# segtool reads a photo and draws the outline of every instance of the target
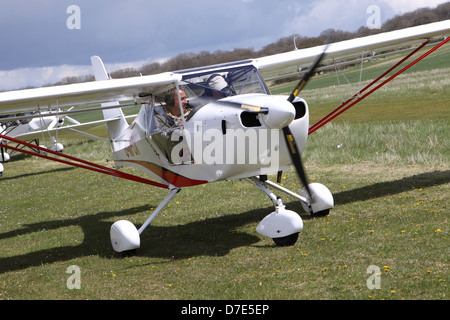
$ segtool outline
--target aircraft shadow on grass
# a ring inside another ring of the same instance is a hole
[[[142,256],[166,259],[182,259],[198,256],[224,256],[231,250],[243,246],[250,246],[260,241],[260,237],[256,232],[250,233],[238,229],[248,224],[258,222],[266,215],[273,211],[273,206],[237,214],[225,215],[173,226],[160,226],[150,225],[146,231],[141,235],[141,247],[137,252],[137,256]],[[131,208],[118,212],[102,212],[95,214],[71,219],[48,221],[26,225],[21,228],[0,234],[0,240],[19,236],[44,230],[52,230],[65,227],[78,226],[83,230],[84,238],[81,244],[74,246],[62,246],[9,257],[0,258],[0,273],[25,269],[29,267],[69,260],[79,257],[97,255],[107,258],[116,258],[121,256],[112,251],[109,236],[110,222],[106,220],[116,216],[134,215],[138,213],[148,211],[148,205]],[[335,204],[339,205],[397,194],[416,188],[445,184],[450,182],[450,170],[429,172],[420,174],[393,181],[382,182],[367,186],[334,194]],[[300,201],[292,201],[285,206],[301,212]],[[306,220],[311,219],[310,214],[302,214],[302,219]]]
[[[73,170],[77,169],[75,168],[70,167],[66,167],[64,168],[60,168],[42,171],[33,172],[27,173],[23,173],[21,174],[8,177],[9,176],[2,176],[1,180],[4,181],[12,180],[34,176],[42,175],[50,173],[61,172]]]

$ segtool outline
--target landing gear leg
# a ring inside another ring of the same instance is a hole
[[[282,202],[280,197],[275,196],[266,185],[266,181],[262,181],[257,177],[250,178],[253,182],[253,183],[266,193],[272,201],[275,207],[275,211],[265,217],[257,226],[256,231],[260,234],[272,238],[277,246],[291,246],[295,244],[298,238],[299,233],[303,230],[303,222],[300,216],[293,211],[286,209]]]
[[[125,255],[135,252],[140,246],[140,235],[150,223],[162,210],[167,204],[181,189],[174,187],[170,187],[171,191],[168,196],[164,199],[151,215],[139,229],[139,230],[130,222],[126,220],[120,220],[114,223],[111,227],[110,233],[111,241],[114,250]]]
[[[309,184],[309,188],[312,194],[312,200],[309,196],[304,187],[299,195],[273,182],[268,180],[266,183],[273,187],[278,189],[300,200],[303,208],[305,212],[309,212],[313,217],[323,217],[328,215],[330,211],[334,206],[334,201],[333,197],[331,193],[327,187],[319,183],[313,183]]]
[[[265,236],[271,237],[277,245],[284,246],[293,245],[297,240],[299,232],[303,230],[303,223],[301,217],[296,213],[290,210],[286,210],[280,199],[273,194],[268,187],[268,185],[292,196],[300,200],[302,206],[305,211],[310,213],[314,217],[322,217],[328,215],[331,209],[334,205],[334,200],[332,195],[328,188],[321,184],[317,183],[308,184],[311,194],[311,198],[304,188],[299,195],[269,180],[256,177],[251,177],[252,182],[267,194],[274,204],[275,211],[264,218],[257,227],[257,232]]]

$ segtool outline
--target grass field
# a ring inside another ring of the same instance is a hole
[[[304,156],[309,179],[326,185],[334,195],[335,207],[327,217],[313,219],[301,210],[299,201],[281,194],[288,208],[300,213],[304,221],[304,230],[293,247],[275,247],[272,240],[261,236],[254,230],[260,220],[273,210],[271,202],[261,191],[245,181],[222,182],[183,189],[142,234],[141,247],[135,256],[124,258],[112,251],[109,238],[109,227],[117,220],[128,219],[139,227],[167,194],[159,189],[76,169],[34,158],[19,156],[5,166],[5,173],[0,182],[0,299],[192,299],[196,300],[271,299],[294,300],[302,299],[375,300],[422,299],[445,300],[449,298],[449,250],[448,229],[450,182],[450,113],[449,48],[427,61],[430,71],[413,70],[344,115],[311,135]],[[312,122],[339,103],[339,93],[332,95],[333,85],[321,85],[322,78],[317,76],[303,93],[310,105]],[[103,164],[109,156],[109,146],[103,142],[67,140],[66,151]],[[294,170],[284,172],[282,184],[296,192],[301,188]],[[68,289],[71,273],[66,271],[73,265],[80,269],[80,289]],[[371,290],[374,278],[379,279],[378,287]],[[280,87],[272,90],[282,92],[288,90]]]

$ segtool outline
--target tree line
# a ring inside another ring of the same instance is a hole
[[[225,51],[219,50],[214,52],[202,51],[198,53],[182,53],[162,63],[156,62],[143,65],[140,69],[129,68],[116,71],[111,73],[111,77],[116,79],[142,75],[146,75],[157,74],[163,72],[180,70],[235,61],[257,58],[259,57],[292,51],[295,47],[300,49],[322,45],[326,43],[332,43],[376,34],[445,20],[450,19],[450,2],[438,5],[435,9],[425,8],[421,8],[411,12],[396,16],[383,24],[380,29],[370,29],[364,26],[353,32],[331,29],[324,30],[318,37],[307,37],[295,34],[288,37],[284,37],[273,43],[269,44],[258,50],[251,48],[247,48],[235,49],[231,51]],[[56,83],[47,85],[49,86],[83,82],[95,80],[93,76],[83,76],[79,77],[67,77]]]

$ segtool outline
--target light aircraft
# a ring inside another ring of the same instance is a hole
[[[41,140],[43,143],[42,147],[47,148],[53,151],[60,152],[64,151],[64,146],[58,140],[58,134],[65,134],[69,133],[78,135],[91,136],[95,138],[102,139],[97,136],[93,136],[85,131],[95,127],[103,125],[108,122],[108,119],[82,123],[68,116],[72,108],[64,112],[64,115],[59,115],[58,112],[50,111],[24,113],[3,115],[0,116],[0,134],[6,136],[31,142],[38,146]],[[9,161],[11,156],[14,152],[9,153],[5,152],[5,148],[1,148],[0,153],[0,162],[5,162]],[[8,140],[0,139],[0,142],[8,143]],[[66,119],[71,125],[65,125]],[[127,120],[134,116],[126,116]]]
[[[301,153],[306,145],[308,135],[393,79],[401,73],[449,41],[446,35],[450,34],[450,20],[439,22],[286,53],[224,64],[124,79],[110,79],[100,58],[96,56],[91,57],[96,81],[69,85],[0,93],[0,113],[13,114],[38,111],[52,114],[73,106],[84,106],[84,111],[95,103],[100,103],[104,116],[111,146],[114,169],[48,150],[49,154],[58,155],[64,159],[39,154],[35,155],[98,172],[132,180],[168,190],[168,194],[139,229],[129,221],[121,220],[114,223],[110,230],[111,243],[114,250],[122,253],[135,250],[141,246],[140,235],[155,217],[182,188],[224,180],[247,179],[268,195],[276,210],[261,220],[255,231],[272,239],[278,246],[294,245],[304,226],[300,215],[288,209],[272,191],[285,192],[301,201],[303,209],[315,216],[327,215],[334,205],[333,195],[324,185],[316,183],[309,184],[301,160]],[[387,50],[410,47],[412,52],[313,126],[309,126],[309,105],[298,95],[311,77],[322,68],[332,68],[339,64],[375,58]],[[300,75],[300,81],[289,96],[271,95],[265,80],[293,74]],[[298,194],[268,179],[269,175],[277,174],[291,167],[295,168],[304,187]],[[126,121],[119,103],[131,100],[141,105],[140,112],[130,125]],[[421,54],[419,58],[379,84],[376,83],[417,52]],[[134,167],[148,174],[152,179],[143,178],[117,170],[124,166]],[[5,135],[0,135],[3,140],[27,145],[27,143]],[[424,53],[418,51],[430,42],[434,46]],[[2,143],[2,147],[16,150],[17,148]]]
[[[64,123],[65,117],[61,117],[54,115],[47,115],[48,112],[43,112],[39,114],[36,112],[32,112],[28,114],[6,115],[0,117],[0,134],[15,138],[20,138],[25,137],[39,145],[38,135],[44,138],[43,131],[50,132],[54,129],[61,127]],[[65,147],[57,141],[56,137],[50,134],[49,137],[50,142],[49,149],[55,151],[61,152]],[[2,148],[0,155],[0,162],[6,162],[10,160],[10,154],[6,153]],[[67,117],[69,121],[75,124],[80,124],[79,122],[69,117]],[[5,122],[1,120],[3,118],[8,119]]]

